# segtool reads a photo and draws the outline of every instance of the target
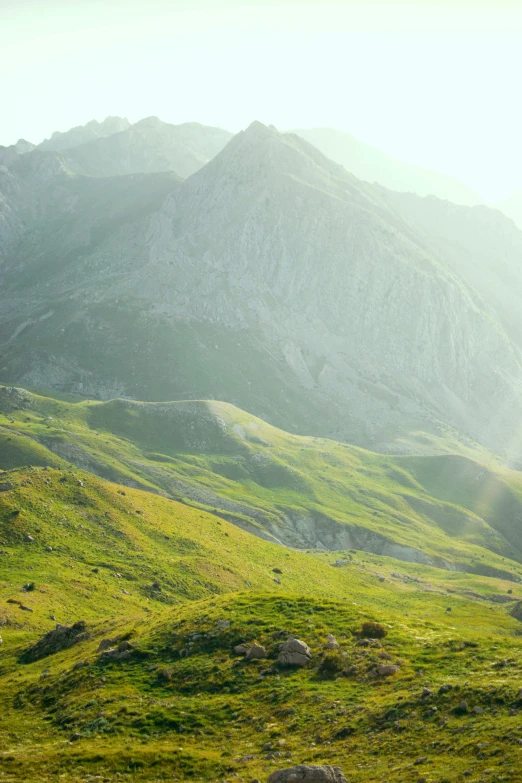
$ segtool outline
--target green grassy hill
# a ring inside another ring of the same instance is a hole
[[[427,565],[519,580],[522,576],[522,476],[515,471],[482,465],[465,456],[446,455],[405,457],[377,454],[333,441],[290,435],[226,403],[201,401],[149,403],[120,400],[105,402],[59,400],[3,386],[0,390],[0,467],[7,468],[36,464],[60,467],[70,463],[113,481],[159,493],[198,508],[212,512],[257,535],[298,548],[339,550],[356,549]]]
[[[4,472],[0,504],[0,779],[8,781],[64,781],[264,780],[272,770],[297,763],[339,763],[351,781],[458,781],[470,769],[472,780],[515,780],[520,761],[518,672],[522,663],[521,625],[510,613],[522,595],[522,587],[512,582],[412,564],[361,552],[298,552],[261,539],[209,512],[126,486],[110,483],[77,468],[32,467]],[[84,621],[78,643],[33,661],[29,649],[58,622],[71,624]],[[311,646],[311,662],[305,669],[277,665],[278,649],[291,633]],[[256,641],[265,647],[268,658],[249,661],[233,652],[236,644]],[[387,634],[381,641],[360,644],[362,623],[370,620],[382,624]],[[102,656],[99,643],[107,638],[129,650],[121,657]],[[328,653],[323,649],[328,633],[334,634],[341,648]],[[374,674],[380,664],[400,667],[390,678]]]

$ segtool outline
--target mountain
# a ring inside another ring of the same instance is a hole
[[[402,192],[411,192],[421,196],[434,195],[440,198],[459,204],[471,206],[481,203],[483,199],[478,192],[454,177],[446,175],[392,158],[378,149],[368,145],[348,133],[327,128],[313,128],[293,131],[319,149],[325,155],[338,163],[360,179],[381,184],[390,189]]]
[[[67,160],[39,151],[22,156],[25,166],[11,167],[2,191],[11,206],[4,216],[0,334],[2,358],[0,376],[7,383],[73,391],[103,399],[118,396],[146,399],[219,399],[229,401],[288,431],[328,436],[378,450],[415,451],[425,434],[519,454],[515,439],[522,413],[520,350],[487,280],[497,262],[497,248],[506,246],[505,223],[496,212],[488,223],[488,245],[476,249],[474,211],[463,208],[455,217],[464,238],[458,250],[452,221],[446,221],[435,236],[440,203],[411,196],[412,201],[357,179],[299,137],[254,123],[184,183],[167,173],[98,179],[74,175]],[[522,235],[513,229],[508,267],[515,263]],[[417,224],[414,211],[430,213],[423,226]],[[475,280],[469,275],[480,250]],[[513,312],[519,294],[513,286]]]
[[[184,178],[189,176],[203,166],[225,146],[232,136],[228,131],[193,123],[186,123],[178,126],[165,123],[155,117],[150,117],[113,133],[93,138],[71,146],[64,154],[72,171],[94,177],[105,177],[141,173],[151,173],[171,171]]]
[[[5,146],[0,145],[0,166],[8,167],[18,160],[19,156],[35,149],[35,145],[21,138],[15,145]]]
[[[508,217],[512,219],[519,229],[522,229],[522,193],[520,193],[490,205],[504,213]]]
[[[89,141],[108,137],[113,134],[124,131],[130,127],[130,123],[126,118],[114,117],[108,117],[102,122],[93,120],[83,126],[77,126],[65,132],[55,132],[50,139],[45,140],[39,145],[39,149],[51,151],[62,152],[70,149]]]

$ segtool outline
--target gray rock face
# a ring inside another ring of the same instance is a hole
[[[268,783],[346,783],[346,779],[339,767],[326,765],[322,766],[317,765],[299,765],[294,767],[276,771],[271,774],[268,779]]]
[[[311,659],[311,653],[310,649],[306,643],[300,640],[290,637],[281,647],[277,661],[281,664],[291,666],[307,666]]]

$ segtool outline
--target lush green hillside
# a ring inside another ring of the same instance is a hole
[[[521,624],[510,615],[522,588],[510,582],[411,564],[359,552],[302,553],[262,540],[212,514],[148,493],[103,481],[85,471],[36,467],[9,471],[2,475],[0,530],[0,779],[15,781],[129,781],[265,779],[273,769],[301,762],[338,763],[352,781],[413,781],[424,775],[430,781],[458,781],[466,770],[473,770],[472,780],[515,780],[520,758],[517,673],[522,662]],[[58,623],[73,624],[84,620],[77,644],[39,658],[31,646]],[[291,633],[311,646],[311,663],[303,669],[278,665],[279,646]],[[256,642],[266,647],[267,659],[248,661],[233,652],[236,644]],[[360,643],[363,622],[379,622],[388,634],[381,641]],[[105,655],[98,648],[105,637],[126,654]],[[329,633],[336,635],[340,648],[326,654],[323,648]],[[400,667],[390,678],[374,673],[380,664]]]
[[[57,400],[6,387],[0,389],[0,465],[5,468],[36,464],[60,467],[68,462],[109,479],[176,498],[198,508],[209,510],[260,536],[298,548],[363,550],[408,561],[519,580],[522,576],[522,478],[519,473],[498,468],[488,468],[468,458],[445,455],[434,457],[396,457],[382,455],[324,439],[300,437],[286,433],[228,404],[213,402],[142,403],[122,400],[107,402]]]

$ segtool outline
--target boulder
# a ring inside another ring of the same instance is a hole
[[[234,653],[238,655],[245,655],[249,652],[250,645],[243,644],[239,644],[234,647]]]
[[[310,649],[306,643],[293,637],[290,637],[281,647],[277,661],[281,664],[292,666],[306,666],[310,661],[311,657],[311,653]]]
[[[339,644],[335,638],[332,634],[327,634],[326,638],[326,642],[324,646],[324,649],[329,650],[333,649],[337,649],[339,648]]]
[[[385,665],[383,664],[378,666],[376,670],[378,675],[386,677],[394,675],[400,671],[400,667],[397,665]]]
[[[132,644],[129,641],[125,640],[120,642],[116,648],[110,649],[106,649],[102,652],[101,659],[106,660],[112,659],[113,660],[122,660],[130,656],[134,648]]]
[[[0,484],[0,492],[3,492],[8,491],[13,489],[13,485],[12,484],[8,482],[5,482]]]
[[[250,660],[251,659],[262,659],[267,657],[267,653],[265,648],[261,645],[254,643],[248,649],[246,653],[246,658]]]
[[[326,765],[322,766],[310,765],[299,765],[294,767],[275,771],[268,777],[268,783],[347,783],[342,771],[339,767]]]
[[[101,640],[97,649],[98,652],[102,652],[116,645],[120,641],[120,637],[116,637],[112,639],[106,638]]]

